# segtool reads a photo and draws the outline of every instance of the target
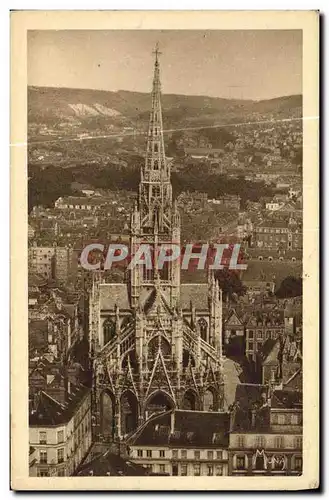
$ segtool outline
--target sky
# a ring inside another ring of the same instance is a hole
[[[151,88],[154,62],[152,51],[157,41],[162,53],[160,59],[162,89],[163,93],[180,94],[242,99],[265,99],[302,93],[302,30],[237,30],[196,31],[186,30],[82,30],[41,30],[28,32],[28,85],[44,86],[149,92]]]

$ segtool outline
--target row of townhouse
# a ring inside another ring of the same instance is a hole
[[[296,475],[301,474],[303,461],[302,454],[302,397],[301,392],[278,390],[272,390],[270,386],[241,384],[236,387],[235,401],[228,412],[207,412],[180,410],[173,410],[153,416],[128,439],[130,459],[148,470],[149,474],[180,476]]]

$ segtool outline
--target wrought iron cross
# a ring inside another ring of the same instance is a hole
[[[158,56],[162,54],[163,53],[159,51],[159,44],[157,41],[155,48],[156,49],[152,52],[155,54],[156,58],[156,63],[158,60]]]

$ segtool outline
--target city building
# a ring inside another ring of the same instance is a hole
[[[47,279],[51,279],[53,276],[53,272],[55,248],[53,247],[42,247],[34,245],[29,247],[28,252],[28,261],[29,271],[36,274],[43,276]]]
[[[257,308],[254,312],[250,314],[246,323],[246,355],[250,362],[251,361],[256,362],[257,356],[262,350],[267,340],[276,340],[279,336],[283,336],[284,332],[284,311],[280,310],[260,308]]]
[[[48,476],[71,476],[88,452],[91,445],[92,434],[91,417],[91,390],[83,385],[75,386],[68,381],[63,386],[62,379],[58,377],[57,392],[53,386],[52,396],[43,390],[34,394],[33,398],[30,402],[29,425],[29,442],[31,447],[35,449],[33,474],[39,477]]]
[[[224,339],[223,349],[226,354],[244,355],[245,351],[245,332],[244,317],[240,318],[234,309],[229,312],[227,317],[224,321],[223,327]]]
[[[35,242],[28,248],[28,256],[29,272],[37,274],[44,277],[48,280],[55,279],[60,284],[66,284],[69,278],[76,273],[78,266],[78,253],[72,248],[68,246],[61,247],[55,244],[50,247],[37,245]]]
[[[302,247],[302,229],[301,224],[291,217],[289,219],[279,220],[267,219],[258,224],[254,224],[254,247],[277,250],[300,250]]]
[[[32,477],[36,477],[37,475],[37,470],[36,466],[37,460],[37,450],[31,446],[29,448],[29,476]]]
[[[53,272],[54,278],[59,285],[63,285],[67,284],[70,278],[74,278],[76,276],[78,268],[78,262],[79,252],[71,247],[65,247],[55,246]]]
[[[210,273],[208,283],[196,284],[182,284],[180,278],[180,263],[176,260],[165,265],[160,269],[139,264],[133,266],[127,283],[102,283],[102,272],[93,272],[94,280],[90,298],[90,355],[93,360],[95,401],[95,439],[112,439],[114,435],[126,437],[154,413],[170,409],[221,410],[224,404],[222,366],[222,301],[218,283]],[[172,188],[170,178],[170,167],[166,161],[163,136],[158,52],[156,51],[152,96],[152,109],[149,127],[145,163],[142,168],[138,199],[131,217],[131,254],[135,255],[141,243],[148,242],[157,253],[158,246],[171,242],[180,243],[180,218],[176,204],[172,199]]]
[[[231,424],[229,438],[229,475],[238,476],[290,476],[301,475],[303,466],[302,453],[303,436],[302,431],[302,393],[293,391],[273,390],[268,386],[246,384],[242,384],[236,387],[236,397],[231,414]]]
[[[130,449],[131,460],[148,468],[152,473],[165,474],[173,476],[217,476],[228,475],[228,451],[230,416],[226,413],[199,411],[172,410],[165,413],[151,417],[133,436],[129,438],[127,443]]]

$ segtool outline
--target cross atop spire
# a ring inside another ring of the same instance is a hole
[[[163,53],[159,51],[159,42],[156,42],[156,44],[155,48],[153,52],[154,55],[155,53],[155,62],[157,65],[158,61],[158,56],[162,54]]]

